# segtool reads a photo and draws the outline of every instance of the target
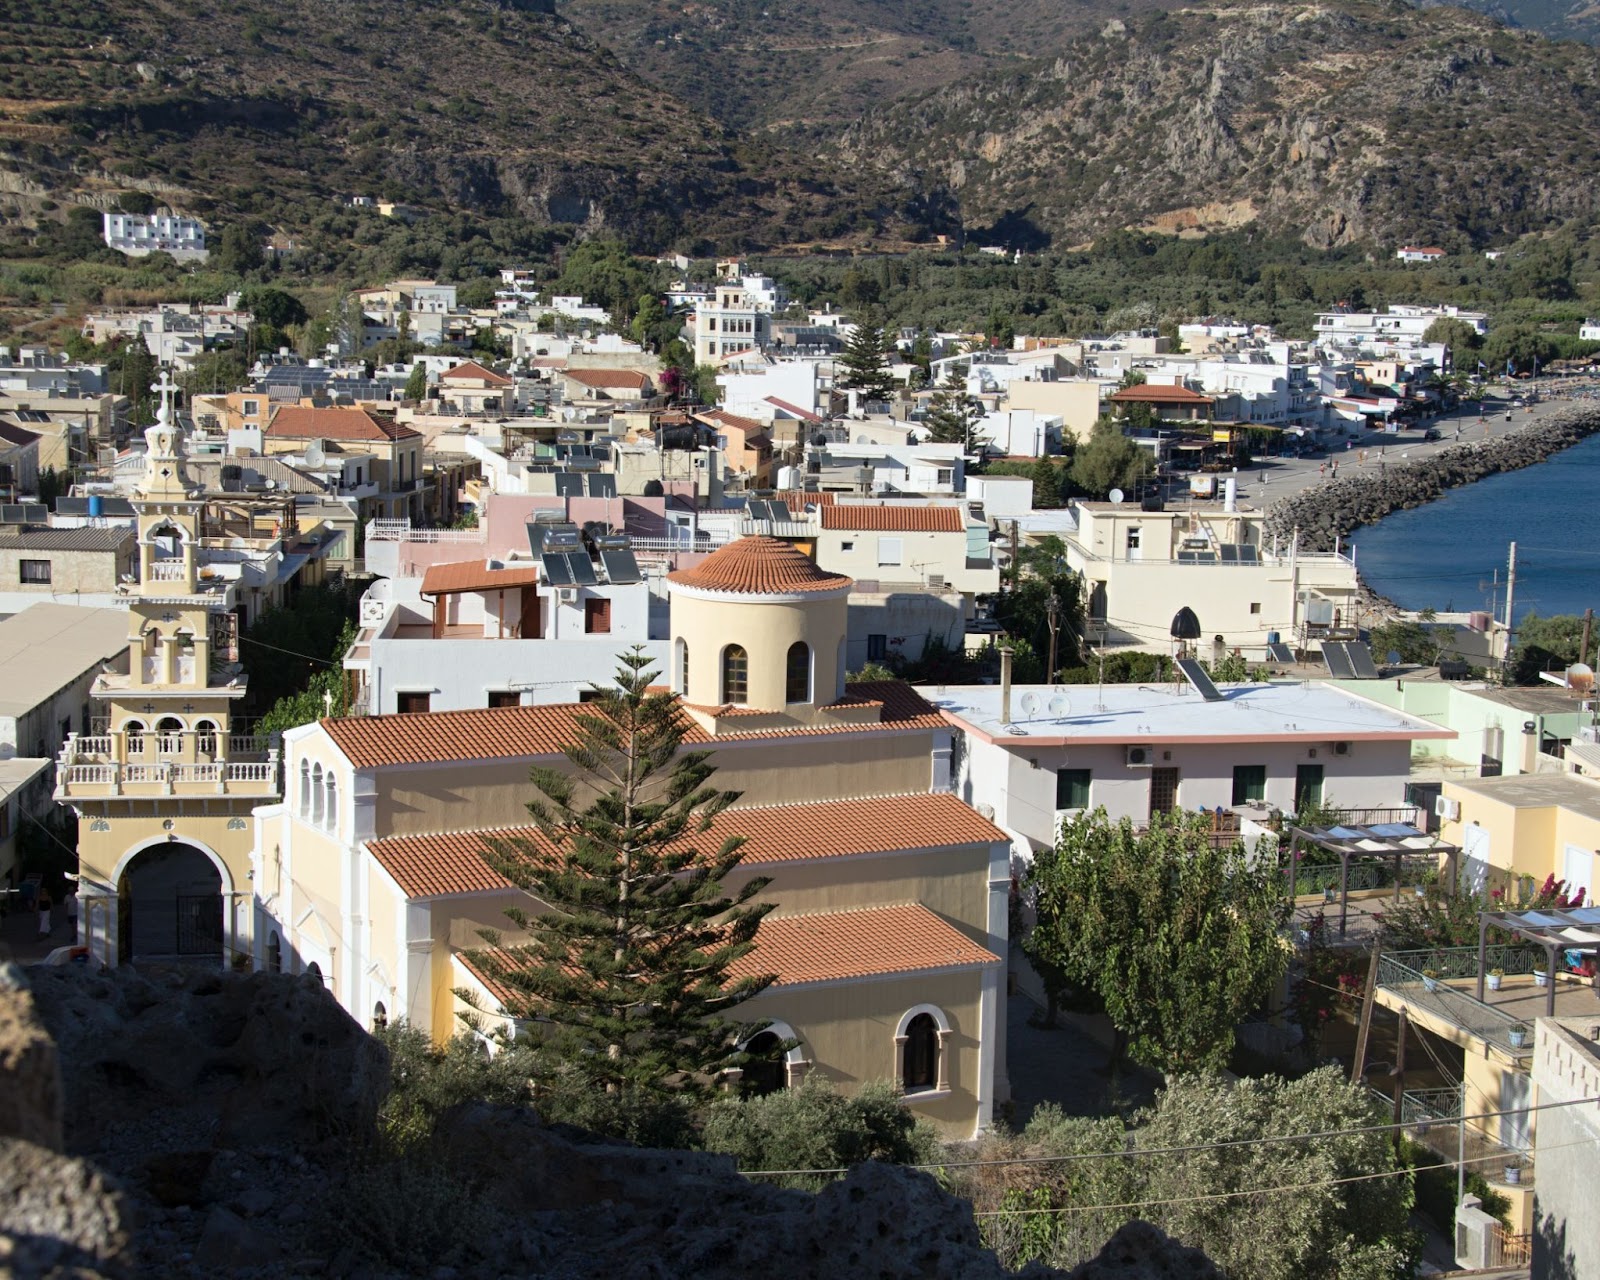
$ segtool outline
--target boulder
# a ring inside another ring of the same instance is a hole
[[[63,1142],[61,1081],[55,1044],[38,1017],[35,1002],[20,969],[9,961],[0,963],[0,1083],[0,1136],[15,1137],[51,1150],[60,1150]]]
[[[117,1280],[133,1273],[133,1259],[124,1198],[108,1179],[87,1163],[15,1138],[0,1138],[0,1274],[22,1280],[38,1277]]]

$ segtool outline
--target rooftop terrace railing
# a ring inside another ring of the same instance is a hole
[[[1403,997],[1409,1006],[1435,1015],[1514,1058],[1531,1057],[1531,1038],[1521,1020],[1481,1000],[1448,980],[1476,976],[1476,949],[1452,948],[1433,951],[1386,953],[1380,956],[1377,986]],[[1449,974],[1438,965],[1445,962],[1460,970],[1466,961],[1453,953],[1471,950],[1472,971]],[[1425,976],[1423,968],[1436,970],[1438,977]]]

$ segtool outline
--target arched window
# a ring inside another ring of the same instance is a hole
[[[325,792],[322,766],[318,763],[313,766],[311,778],[311,822],[315,825],[320,825],[323,821]]]
[[[804,641],[797,641],[788,649],[786,665],[786,703],[807,703],[811,701],[811,649]]]
[[[327,829],[331,831],[335,829],[337,822],[337,790],[335,776],[330,768],[325,777],[325,788],[326,796],[324,816]]]
[[[320,982],[324,981],[322,972],[319,964],[315,961],[311,961],[307,965],[304,972],[308,976],[313,976]]]
[[[127,752],[130,757],[144,755],[144,742],[145,726],[139,720],[131,720],[124,723],[124,731],[126,738]]]
[[[779,1050],[784,1041],[776,1034],[768,1029],[756,1035],[743,1048],[754,1059],[743,1067],[742,1090],[748,1096],[764,1096],[785,1089],[787,1082],[787,1063]]]
[[[201,720],[196,723],[197,744],[197,753],[204,755],[215,756],[217,749],[217,726],[209,720]]]
[[[900,1076],[903,1092],[910,1095],[948,1089],[947,1065],[944,1059],[944,1041],[951,1031],[943,1015],[931,1005],[922,1005],[908,1011],[902,1019],[896,1039],[900,1056]]]
[[[168,716],[158,720],[157,731],[159,736],[158,751],[163,754],[176,754],[181,750],[184,725],[180,719]]]
[[[388,1022],[386,1009],[384,1003],[380,1001],[375,1004],[372,1021],[373,1031],[380,1031],[386,1029]]]
[[[677,691],[685,697],[688,693],[689,659],[687,643],[681,636],[675,643],[677,666]]]
[[[282,973],[282,948],[279,936],[275,930],[269,936],[266,949],[266,965],[269,972]]]
[[[726,704],[744,705],[748,699],[748,658],[745,648],[735,644],[726,647],[723,653],[722,688],[721,701]]]
[[[311,782],[310,761],[302,759],[300,767],[300,789],[299,812],[303,819],[309,816],[311,804]]]

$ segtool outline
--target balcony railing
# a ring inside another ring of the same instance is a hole
[[[76,788],[108,788],[111,794],[122,794],[126,786],[159,786],[169,793],[177,789],[202,786],[224,794],[232,792],[234,783],[256,795],[277,794],[278,766],[275,751],[267,762],[229,763],[184,763],[74,764],[63,767],[59,774],[65,794],[72,795]]]
[[[186,565],[181,561],[168,561],[156,560],[149,565],[149,576],[152,581],[163,582],[181,582],[187,579]]]
[[[1421,967],[1438,969],[1433,960],[1442,959],[1457,951],[1471,951],[1473,972],[1459,977],[1476,976],[1476,949],[1461,948],[1428,952],[1408,952],[1383,954],[1379,960],[1378,986],[1404,998],[1409,1006],[1438,1016],[1476,1038],[1493,1045],[1514,1058],[1531,1056],[1531,1037],[1519,1033],[1520,1044],[1512,1045],[1513,1029],[1524,1033],[1525,1024],[1517,1018],[1481,1001],[1465,990],[1448,982],[1443,969],[1437,978],[1425,976]]]

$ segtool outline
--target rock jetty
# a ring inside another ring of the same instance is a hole
[[[1391,453],[1378,465],[1370,450],[1366,467],[1356,473],[1348,455],[1338,455],[1346,474],[1286,498],[1268,509],[1264,537],[1286,544],[1298,529],[1300,551],[1330,551],[1338,539],[1395,511],[1425,505],[1452,488],[1538,463],[1600,431],[1600,405],[1570,405],[1528,426],[1495,439],[1453,445],[1414,460],[1403,461]]]

